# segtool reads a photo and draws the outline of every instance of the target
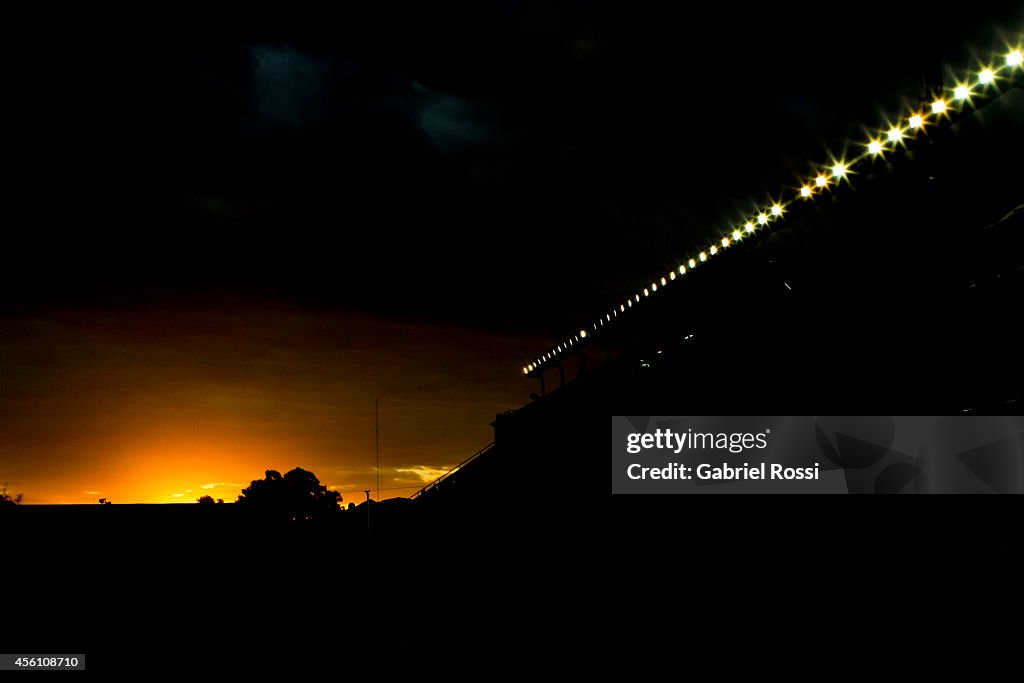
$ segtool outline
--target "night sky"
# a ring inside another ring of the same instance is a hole
[[[8,24],[5,159],[8,170],[0,277],[0,480],[31,502],[187,502],[206,492],[229,499],[264,470],[304,466],[344,493],[369,487],[373,478],[373,400],[379,397],[384,417],[384,488],[420,484],[489,442],[494,414],[523,404],[532,389],[518,371],[524,363],[706,239],[797,179],[918,95],[921,78],[939,79],[947,67],[971,66],[1024,28],[1020,3],[962,5],[952,11],[879,2],[822,7],[809,3],[667,7],[669,3],[481,2],[442,5],[378,2],[315,14],[238,17],[88,14],[16,18]]]

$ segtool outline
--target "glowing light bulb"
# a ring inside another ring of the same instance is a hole
[[[584,329],[580,331],[579,336],[579,337],[584,338],[587,336],[587,333],[585,329]]]
[[[946,112],[946,102],[942,99],[938,99],[932,103],[931,108],[933,113],[940,114]]]
[[[639,293],[635,295],[635,301],[638,302],[640,301],[640,295]]]
[[[721,243],[723,248],[727,248],[730,244],[729,240],[727,237],[722,239]]]
[[[694,259],[689,259],[688,264],[691,269],[695,267],[696,265],[696,263]]]
[[[961,101],[968,98],[970,94],[970,90],[968,86],[964,85],[960,85],[955,88],[954,93],[954,98]]]
[[[657,291],[657,285],[656,283],[652,283],[650,287],[651,287],[651,289],[652,293]]]
[[[664,286],[667,284],[667,281],[665,277],[662,277],[660,280],[661,285]]]
[[[711,255],[716,255],[717,253],[717,247],[713,245],[712,245],[709,250]]]
[[[631,308],[633,304],[633,300],[631,298],[627,303],[629,308]]]
[[[742,236],[742,234],[738,229],[733,231],[732,236],[733,240],[736,241],[740,240]]]
[[[887,133],[887,137],[890,142],[899,142],[902,138],[902,132],[899,128],[893,127]]]
[[[816,186],[820,188],[826,186],[828,181],[824,175],[818,175],[815,180]]]
[[[620,311],[624,312],[625,310],[625,306],[620,304]]]
[[[1006,57],[1006,65],[1012,67],[1017,66],[1021,66],[1024,62],[1024,55],[1020,49],[1017,49],[1010,53]]]
[[[878,140],[873,140],[869,142],[867,147],[869,153],[873,155],[879,155],[882,151],[882,145]]]
[[[986,68],[980,72],[978,77],[979,83],[984,84],[989,84],[993,82],[995,73],[990,69]]]
[[[801,197],[806,198],[811,196],[812,192],[810,187],[805,185],[801,187],[800,192]]]
[[[920,128],[923,124],[923,116],[916,114],[909,118],[909,125],[911,129],[915,129]]]
[[[747,233],[753,233],[755,229],[755,227],[752,222],[747,221],[749,222],[746,222],[744,228]]]
[[[706,262],[707,258],[707,254],[705,252],[701,252],[699,255],[699,260],[702,262]]]
[[[780,205],[776,204],[771,207],[771,214],[774,216],[780,216],[783,211]]]
[[[844,177],[847,171],[845,164],[841,163],[836,163],[832,168],[832,173],[833,177],[840,178]]]
[[[675,271],[671,271],[669,274],[669,279],[674,281],[676,279],[676,275]]]
[[[762,213],[757,216],[757,220],[758,224],[763,225],[765,225],[768,221],[767,215],[763,213]]]
[[[523,374],[527,374],[529,373],[529,369],[527,367],[523,367]]]

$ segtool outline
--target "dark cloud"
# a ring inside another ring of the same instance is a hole
[[[260,118],[272,125],[291,127],[302,127],[319,121],[324,113],[323,72],[327,65],[323,61],[301,53],[292,48],[273,46],[255,46],[250,49],[255,66],[253,77],[253,92]]]
[[[917,94],[918,78],[939,76],[943,62],[969,63],[971,46],[989,48],[999,26],[1020,25],[1020,7],[893,15],[884,2],[808,13],[802,5],[684,7],[576,2],[552,4],[464,3],[424,6],[399,3],[347,7],[335,21],[277,16],[197,38],[196,30],[152,26],[135,33],[113,33],[94,20],[72,35],[56,34],[22,79],[30,111],[13,157],[25,184],[10,247],[22,256],[1,276],[5,300],[123,297],[125,291],[244,288],[345,309],[436,315],[465,323],[554,334],[596,310],[739,216],[738,210],[790,183],[806,166]]]
[[[484,144],[494,140],[498,130],[493,114],[480,104],[471,102],[446,94],[436,92],[420,84],[413,84],[414,91],[420,96],[418,118],[419,126],[430,138],[436,147],[442,151],[449,151]]]

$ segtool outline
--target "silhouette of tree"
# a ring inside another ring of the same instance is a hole
[[[300,468],[296,468],[283,475],[274,470],[266,471],[264,479],[252,481],[249,487],[242,490],[237,502],[243,506],[262,510],[272,514],[284,516],[294,521],[318,518],[338,511],[341,500],[340,493],[328,490],[313,473]]]
[[[20,505],[23,499],[23,494],[19,494],[12,496],[8,493],[6,485],[0,487],[0,507]]]
[[[203,495],[197,499],[197,503],[201,505],[211,505],[215,504],[213,497],[209,495]]]

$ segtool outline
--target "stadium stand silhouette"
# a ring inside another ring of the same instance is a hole
[[[748,239],[733,240],[709,261],[687,269],[685,259],[665,263],[663,272],[624,303],[596,314],[601,324],[589,326],[522,369],[536,389],[532,403],[496,416],[494,442],[412,496],[425,506],[482,508],[505,504],[529,487],[549,489],[555,499],[569,490],[608,491],[606,465],[594,463],[607,455],[611,415],[1018,414],[1022,407],[1020,303],[1024,298],[1024,207],[1017,150],[1024,149],[1024,101],[1020,66],[1012,67],[989,98],[966,107],[950,120],[937,110],[922,131],[857,166],[850,183],[807,200],[788,202],[784,219]],[[923,88],[916,110],[926,112],[949,86],[939,79]],[[648,292],[682,263],[687,272]]]

